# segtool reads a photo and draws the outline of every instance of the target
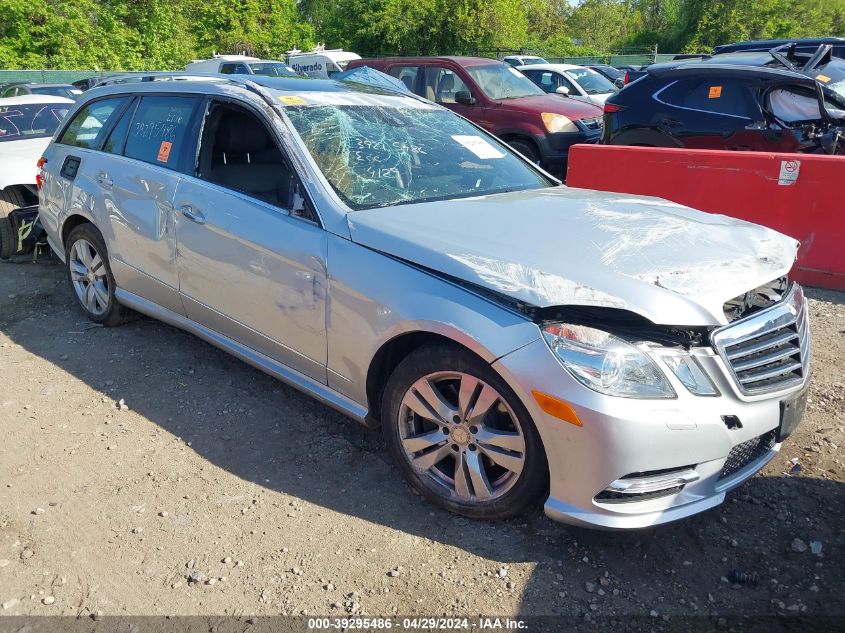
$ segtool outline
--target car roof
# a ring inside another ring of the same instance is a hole
[[[716,71],[725,71],[738,74],[756,74],[761,77],[771,77],[780,76],[789,77],[814,78],[821,73],[833,75],[836,80],[845,77],[845,61],[834,57],[826,64],[819,66],[807,71],[803,71],[799,68],[791,69],[779,64],[767,51],[749,52],[745,51],[720,54],[707,58],[700,58],[688,59],[650,65],[647,69],[648,73],[655,76],[661,76],[675,74],[684,74],[711,70]]]
[[[546,64],[532,64],[526,68],[533,70],[566,71],[586,68],[583,66],[568,64],[548,63]]]
[[[182,77],[182,80],[137,81],[99,86],[87,91],[77,103],[82,104],[104,96],[126,94],[188,94],[230,97],[236,92],[246,95],[258,95],[281,105],[305,105],[305,103],[290,103],[282,99],[276,100],[276,96],[299,95],[325,95],[322,99],[314,97],[309,100],[309,104],[345,102],[356,99],[363,104],[385,99],[393,103],[399,98],[412,102],[420,102],[431,105],[435,104],[415,95],[387,90],[362,83],[305,77],[272,77],[257,75],[246,75],[238,76],[218,74],[177,73],[161,73],[162,77]]]
[[[35,95],[29,94],[12,97],[0,98],[0,107],[5,106],[19,105],[36,104],[52,104],[56,103],[65,104],[72,104],[76,102],[71,99],[63,97],[50,95]]]
[[[493,64],[504,64],[503,61],[491,58],[463,56],[420,56],[418,57],[393,57],[373,58],[361,60],[364,62],[375,60],[386,63],[419,63],[437,61],[451,61],[464,67],[490,65]]]
[[[6,85],[6,87],[16,86],[37,87],[68,87],[73,88],[72,84],[60,83],[50,83],[28,82],[14,82]]]
[[[791,43],[795,43],[799,45],[809,45],[826,43],[829,44],[845,44],[845,38],[841,37],[809,37],[807,38],[787,39],[749,40],[716,46],[716,50],[722,49],[741,48],[764,46],[776,47],[777,46]]]

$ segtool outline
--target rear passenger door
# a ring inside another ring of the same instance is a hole
[[[105,205],[101,230],[110,232],[108,239],[112,267],[118,286],[178,314],[185,313],[178,293],[178,275],[176,267],[176,233],[173,218],[173,199],[181,174],[189,122],[200,98],[191,96],[154,94],[141,96],[124,112],[104,143],[100,158],[92,172],[102,191]]]
[[[325,384],[327,351],[326,334],[326,233],[311,215],[291,212],[295,175],[264,116],[238,102],[210,99],[206,106],[194,170],[180,182],[175,199],[179,285],[188,318],[226,337]]]

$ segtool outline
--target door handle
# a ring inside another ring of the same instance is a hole
[[[102,186],[106,188],[111,188],[113,185],[113,181],[106,172],[102,172],[97,175],[96,179],[98,183]]]
[[[179,207],[183,216],[198,224],[204,224],[206,221],[204,214],[190,205],[183,205]]]

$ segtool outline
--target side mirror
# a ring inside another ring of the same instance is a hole
[[[615,80],[614,79],[614,84],[617,88],[622,89],[625,85],[624,79],[620,77]]]
[[[470,106],[475,104],[476,100],[468,90],[462,90],[455,93],[455,99],[456,103]]]
[[[563,96],[567,96],[567,98],[570,94],[570,91],[568,87],[564,86],[559,86],[561,87],[556,88],[555,93]]]

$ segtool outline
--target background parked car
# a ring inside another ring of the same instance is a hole
[[[546,64],[550,63],[542,57],[529,55],[511,55],[503,57],[502,61],[516,67],[527,65],[540,64]]]
[[[79,88],[71,84],[50,84],[28,83],[12,83],[5,86],[0,94],[0,98],[7,98],[25,95],[47,95],[63,97],[75,100],[83,92]]]
[[[258,58],[241,55],[217,55],[207,60],[196,60],[186,65],[185,71],[197,73],[211,73],[257,75],[282,77],[289,76],[296,76],[297,72],[283,62],[276,60],[263,60]]]
[[[547,94],[516,69],[502,62],[486,58],[460,57],[397,57],[393,58],[368,59],[351,62],[349,68],[367,65],[399,79],[414,93],[444,106],[465,117],[503,140],[533,162],[539,163],[555,175],[564,175],[569,148],[576,143],[597,142],[601,124],[601,110],[594,105]]]
[[[36,164],[48,145],[51,137],[74,102],[68,98],[45,95],[25,95],[11,98],[0,98],[0,221],[14,209],[35,203],[37,197]]]
[[[823,38],[785,39],[763,40],[746,41],[716,46],[713,50],[713,55],[744,51],[767,51],[777,47],[793,43],[796,45],[796,53],[814,53],[822,43],[832,45],[833,56],[845,58],[845,38],[841,37],[821,37]]]
[[[845,128],[845,61],[836,58],[806,67],[810,59],[806,54],[780,60],[777,52],[726,53],[710,59],[691,60],[652,65],[647,70],[645,76],[607,100],[602,140],[605,144],[787,152],[836,152],[842,146],[837,137]],[[819,89],[825,95],[824,107],[817,98]]]
[[[304,52],[293,50],[287,52],[287,62],[297,73],[311,77],[324,79],[332,77],[336,74],[344,72],[351,61],[361,59],[360,55],[353,52],[336,49],[326,50],[320,46],[309,52]]]
[[[603,75],[617,87],[620,88],[624,86],[624,82],[625,72],[613,66],[606,64],[590,64],[585,67],[590,68]]]
[[[603,106],[606,99],[617,91],[617,87],[603,75],[591,69],[582,66],[562,64],[538,64],[518,68],[524,74],[543,90],[548,93],[557,94],[599,106]]]

